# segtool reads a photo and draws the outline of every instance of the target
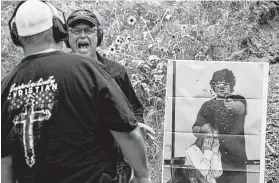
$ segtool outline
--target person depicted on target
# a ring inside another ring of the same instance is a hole
[[[245,147],[245,136],[244,127],[245,119],[247,112],[247,103],[244,97],[240,95],[234,95],[233,93],[236,82],[235,77],[232,71],[226,68],[217,71],[213,73],[212,79],[210,81],[210,85],[212,89],[216,93],[216,97],[205,102],[201,107],[199,111],[195,122],[192,128],[194,135],[195,133],[196,137],[200,130],[201,126],[207,123],[210,123],[217,127],[220,134],[220,152],[222,156],[222,161],[223,173],[220,177],[216,179],[217,183],[246,183],[247,179],[246,167],[247,157]]]

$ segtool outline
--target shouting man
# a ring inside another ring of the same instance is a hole
[[[151,128],[144,124],[143,115],[143,107],[136,95],[129,78],[127,73],[124,67],[119,64],[101,56],[96,50],[101,43],[103,38],[103,31],[97,18],[91,11],[83,9],[74,11],[67,19],[67,24],[69,28],[69,37],[66,43],[67,47],[71,48],[74,53],[91,57],[96,59],[103,64],[119,86],[126,97],[129,101],[131,105],[136,118],[137,119],[142,130],[146,132],[149,137],[153,140],[154,138],[153,136],[155,133]],[[132,175],[132,171],[129,166],[124,160],[122,153],[119,150],[119,162],[118,167],[119,173],[122,177],[124,182],[128,182],[128,180]]]
[[[67,24],[69,28],[69,39],[66,45],[71,48],[73,52],[82,55],[88,56],[96,59],[104,65],[109,71],[111,75],[115,80],[120,87],[132,106],[134,113],[136,117],[139,122],[143,123],[143,107],[136,95],[129,78],[125,68],[121,65],[115,62],[101,56],[95,49],[101,44],[103,37],[103,31],[97,18],[91,11],[82,9],[83,10],[78,10],[74,12],[69,16],[67,20]]]

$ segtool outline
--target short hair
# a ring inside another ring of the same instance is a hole
[[[30,36],[19,36],[19,40],[23,46],[25,45],[29,45],[43,43],[52,43],[50,42],[54,41],[53,32],[52,28],[51,28],[47,30],[38,34]]]
[[[231,90],[231,92],[235,91],[233,89],[235,85],[236,81],[235,82],[235,77],[232,71],[228,69],[223,69],[221,70],[215,71],[213,74],[212,78],[210,82],[210,85],[213,90],[214,92],[215,90],[214,88],[215,86],[218,82],[224,82],[229,83]]]
[[[205,134],[216,134],[220,135],[219,134],[218,128],[214,125],[210,123],[207,123],[201,126],[196,140],[194,144],[200,148],[201,149],[205,138]]]

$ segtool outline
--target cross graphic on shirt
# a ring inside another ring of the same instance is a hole
[[[33,130],[33,125],[35,122],[39,122],[44,121],[49,119],[51,115],[50,111],[48,109],[44,109],[36,111],[34,110],[35,106],[35,97],[31,95],[28,95],[28,99],[25,105],[24,106],[23,111],[19,115],[14,118],[13,122],[15,125],[19,124],[23,124],[23,140],[25,156],[27,165],[31,168],[35,163],[34,141]]]

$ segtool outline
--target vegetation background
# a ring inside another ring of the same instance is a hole
[[[147,124],[153,127],[156,132],[156,139],[154,143],[147,142],[151,174],[154,183],[160,183],[161,179],[163,143],[164,108],[167,65],[167,59],[182,59],[202,61],[220,60],[231,61],[237,61],[270,62],[270,69],[266,147],[266,160],[265,183],[279,183],[279,164],[278,160],[279,154],[279,146],[277,138],[279,134],[279,35],[279,1],[134,1],[130,0],[122,1],[73,1],[59,0],[51,2],[66,12],[66,18],[74,10],[82,8],[88,9],[96,13],[103,27],[105,34],[103,43],[99,50],[103,55],[125,66],[131,79],[138,96],[145,107],[144,117]],[[21,49],[14,46],[11,41],[7,23],[12,14],[17,3],[16,1],[1,1],[1,79],[24,57]]]

